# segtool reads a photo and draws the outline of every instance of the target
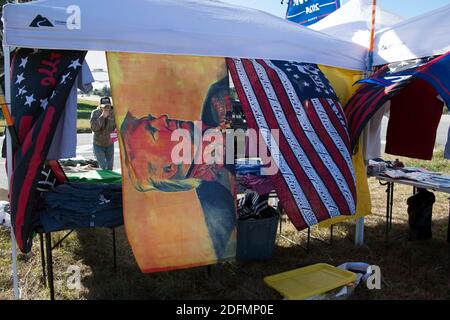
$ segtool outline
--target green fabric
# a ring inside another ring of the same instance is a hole
[[[75,182],[96,183],[113,183],[122,184],[122,179],[121,174],[114,171],[106,170],[92,170],[85,172],[69,173],[65,173],[70,182]]]

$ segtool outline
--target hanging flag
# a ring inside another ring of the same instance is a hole
[[[274,175],[269,176],[276,190],[282,205],[296,228],[300,230],[327,219],[341,215],[354,214],[356,198],[355,181],[350,151],[350,143],[343,111],[333,89],[317,65],[311,64],[281,61],[240,59],[227,59],[228,66],[246,117],[249,127],[260,132],[273,132],[278,129],[279,139],[275,152],[271,146],[271,157],[280,170]],[[273,136],[262,134],[267,146],[273,144]]]
[[[450,72],[450,54],[448,53],[437,58],[430,57],[394,63],[383,67],[374,74],[371,78],[359,81],[362,85],[352,97],[344,109],[348,123],[351,142],[353,148],[357,145],[359,138],[365,127],[375,113],[388,101],[401,92],[411,96],[417,95],[419,91],[424,96],[425,90],[412,90],[411,84],[420,81],[425,84],[433,88],[431,92],[427,90],[427,96],[428,102],[435,98],[438,93],[448,105],[450,102]],[[419,108],[427,108],[426,104],[421,104]],[[391,102],[391,109],[392,111],[396,104]],[[412,141],[416,141],[410,137],[406,140]],[[428,158],[430,153],[428,149],[426,153]],[[407,89],[409,92],[402,92]],[[420,104],[418,99],[416,104]],[[420,130],[416,131],[420,134]],[[412,105],[410,110],[413,110]]]
[[[41,192],[50,188],[56,183],[64,181],[65,177],[57,163],[52,162],[45,166],[45,160],[59,120],[65,106],[66,101],[85,56],[86,52],[74,51],[46,50],[20,49],[14,54],[11,67],[11,109],[15,128],[19,138],[19,145],[13,155],[13,170],[10,185],[11,212],[14,229],[19,248],[25,253],[31,250],[34,223],[39,219],[34,212]]]
[[[107,57],[121,152],[123,183],[124,222],[128,239],[140,269],[144,272],[156,272],[212,264],[235,256],[236,236],[236,218],[234,178],[234,163],[227,165],[203,160],[193,161],[192,155],[203,155],[212,144],[207,132],[221,136],[221,130],[226,127],[226,115],[231,109],[228,74],[224,58],[195,57],[121,53],[108,52]],[[179,161],[173,157],[180,155],[180,142],[185,142],[183,152],[186,161]]]
[[[288,7],[286,15],[286,19],[300,24],[306,26],[313,24],[319,21],[329,15],[333,12],[340,8],[341,4],[341,0],[289,0]]]

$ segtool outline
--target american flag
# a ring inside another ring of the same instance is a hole
[[[11,94],[12,102],[11,107],[14,126],[19,138],[19,146],[15,146],[13,157],[13,169],[10,188],[11,213],[14,230],[19,248],[25,253],[31,250],[32,236],[37,218],[34,213],[42,190],[64,180],[64,175],[61,171],[58,164],[54,162],[45,164],[45,160],[60,118],[63,112],[67,98],[83,62],[86,52],[74,51],[19,49],[14,54],[11,66]]]
[[[266,132],[272,129],[279,129],[278,155],[271,157],[279,169],[278,173],[269,177],[274,185],[283,207],[291,220],[298,230],[314,225],[324,220],[344,214],[354,214],[356,210],[356,193],[354,172],[350,152],[350,143],[344,114],[335,92],[316,64],[255,59],[227,59],[227,63],[247,120],[250,128]],[[267,146],[273,143],[271,136],[263,135]]]

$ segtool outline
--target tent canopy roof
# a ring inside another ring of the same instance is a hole
[[[368,48],[370,44],[370,29],[372,17],[372,0],[351,0],[342,6],[342,7],[323,19],[309,27],[314,30],[320,31],[340,39],[353,42]],[[384,10],[377,4],[376,19],[376,30],[380,30],[386,27],[394,25],[403,21],[403,18]]]
[[[364,47],[323,34],[261,11],[232,5],[213,0],[133,0],[121,1],[99,0],[41,0],[22,4],[7,4],[4,8],[5,41],[7,45],[20,47],[131,52],[250,58],[258,58],[301,61],[357,70],[364,70],[366,51]],[[70,15],[67,8],[75,4],[80,8],[80,28],[71,30],[67,27],[66,22]],[[39,15],[47,20],[54,26],[43,26],[35,27],[29,26]]]
[[[379,65],[394,62],[436,55],[440,55],[450,51],[450,5],[441,8],[407,20],[385,29],[377,32],[375,36],[375,44],[374,65]]]

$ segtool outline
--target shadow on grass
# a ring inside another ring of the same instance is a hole
[[[433,223],[433,240],[409,242],[405,239],[391,242],[386,246],[384,234],[385,227],[382,223],[365,229],[365,246],[354,247],[354,224],[346,223],[336,226],[333,246],[312,240],[309,254],[298,246],[292,245],[278,237],[271,261],[250,263],[227,262],[212,266],[212,274],[208,275],[206,267],[149,274],[141,274],[127,242],[123,227],[117,229],[118,265],[117,272],[113,272],[112,235],[110,229],[84,230],[77,232],[80,244],[74,255],[91,269],[90,274],[83,274],[82,283],[86,290],[86,299],[268,299],[280,299],[281,295],[264,284],[263,277],[317,263],[326,263],[337,266],[342,263],[351,261],[364,262],[380,266],[383,280],[381,290],[367,290],[364,284],[360,285],[353,295],[351,299],[450,299],[450,286],[448,274],[450,267],[450,246],[446,241],[448,219],[435,219]],[[286,229],[282,232],[297,241],[305,243],[305,233]],[[407,225],[394,223],[392,233],[407,232]],[[312,234],[327,239],[328,231],[314,230]]]

